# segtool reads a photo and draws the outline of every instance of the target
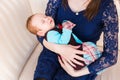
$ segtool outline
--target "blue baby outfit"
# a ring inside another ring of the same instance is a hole
[[[82,47],[78,49],[82,50],[86,48],[87,50],[87,51],[91,50],[91,48],[94,48],[94,51],[92,52],[90,52],[90,54],[89,53],[89,51],[88,53],[88,54],[83,54],[83,57],[87,60],[92,61],[92,59],[93,61],[92,56],[89,55],[91,54],[92,54],[94,58],[95,55],[95,60],[99,58],[101,56],[101,52],[97,49],[97,47],[94,43],[90,42],[84,42],[84,43],[79,39],[78,39],[76,35],[71,32],[73,31],[65,28],[62,28],[62,30],[57,29],[59,28],[54,28],[56,29],[53,29],[47,32],[46,36],[46,40],[49,42],[55,43],[58,44],[62,44],[66,45],[64,44],[78,45],[78,44],[82,46]],[[88,63],[86,62],[85,62],[87,66],[89,63],[88,61]]]
[[[61,3],[62,0],[49,0],[48,5],[46,11],[46,15],[52,16],[55,20],[55,24],[62,23],[63,20],[68,20],[76,24],[76,27],[74,27],[73,32],[76,36],[84,42],[90,41],[96,44],[99,39],[102,32],[103,32],[104,36],[103,37],[103,44],[104,42],[102,56],[97,60],[88,66],[88,68],[90,72],[90,74],[79,77],[74,78],[69,75],[61,68],[59,63],[57,59],[57,55],[54,52],[50,51],[44,47],[42,53],[41,51],[41,55],[39,57],[37,66],[35,72],[34,76],[34,80],[40,77],[45,78],[48,80],[95,80],[96,74],[98,72],[109,67],[117,62],[118,50],[118,19],[115,4],[114,6],[113,0],[102,0],[102,2],[99,10],[97,15],[90,21],[88,21],[84,15],[84,10],[79,12],[79,13],[77,16],[68,6],[65,8],[63,7]],[[43,38],[38,37],[38,40],[42,43]]]
[[[77,43],[82,44],[82,41],[77,38],[72,32],[72,30],[67,29],[63,28],[62,31],[62,35],[57,31],[56,30],[52,30],[48,31],[47,36],[47,41],[50,42],[58,44],[68,44],[70,42],[71,36],[72,35]]]

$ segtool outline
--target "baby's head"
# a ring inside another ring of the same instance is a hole
[[[40,13],[36,13],[38,14],[34,14],[27,19],[27,21],[26,26],[29,31],[34,34],[40,36],[45,36],[45,33],[51,29],[54,28],[55,24],[53,18]]]

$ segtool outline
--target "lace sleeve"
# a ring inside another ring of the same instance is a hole
[[[103,13],[104,29],[103,28],[104,37],[103,44],[104,42],[103,52],[101,58],[100,58],[90,65],[89,64],[88,68],[91,74],[92,73],[96,73],[115,64],[117,62],[118,50],[118,17],[116,9],[116,7],[112,1],[110,4],[109,2],[109,4]]]
[[[57,10],[57,9],[60,4],[61,0],[49,0],[47,4],[47,8],[46,9],[45,14],[54,18],[55,18],[55,17]]]

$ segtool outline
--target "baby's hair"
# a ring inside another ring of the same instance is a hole
[[[26,27],[30,33],[31,32],[33,34],[37,35],[38,30],[39,31],[36,26],[35,27],[32,23],[32,18],[37,14],[32,14],[34,15],[29,16],[26,23]]]

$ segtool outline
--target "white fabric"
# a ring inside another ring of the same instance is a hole
[[[0,0],[0,80],[18,80],[19,75],[25,64],[27,60],[38,43],[35,37],[36,36],[34,36],[28,32],[25,26],[26,20],[28,16],[32,14],[32,12],[29,4],[27,0]]]
[[[42,52],[42,47],[40,43],[35,49],[32,54],[25,66],[22,73],[21,74],[19,80],[33,80],[33,77],[36,66],[38,58],[38,55],[39,57],[41,50]]]
[[[43,13],[45,13],[45,9],[47,5],[46,5],[48,1],[49,0],[29,0],[31,7],[33,13],[40,13],[38,12]]]
[[[120,80],[120,55],[119,53],[118,60],[117,64],[105,70],[101,75],[101,80]],[[120,54],[120,51],[119,52]]]

